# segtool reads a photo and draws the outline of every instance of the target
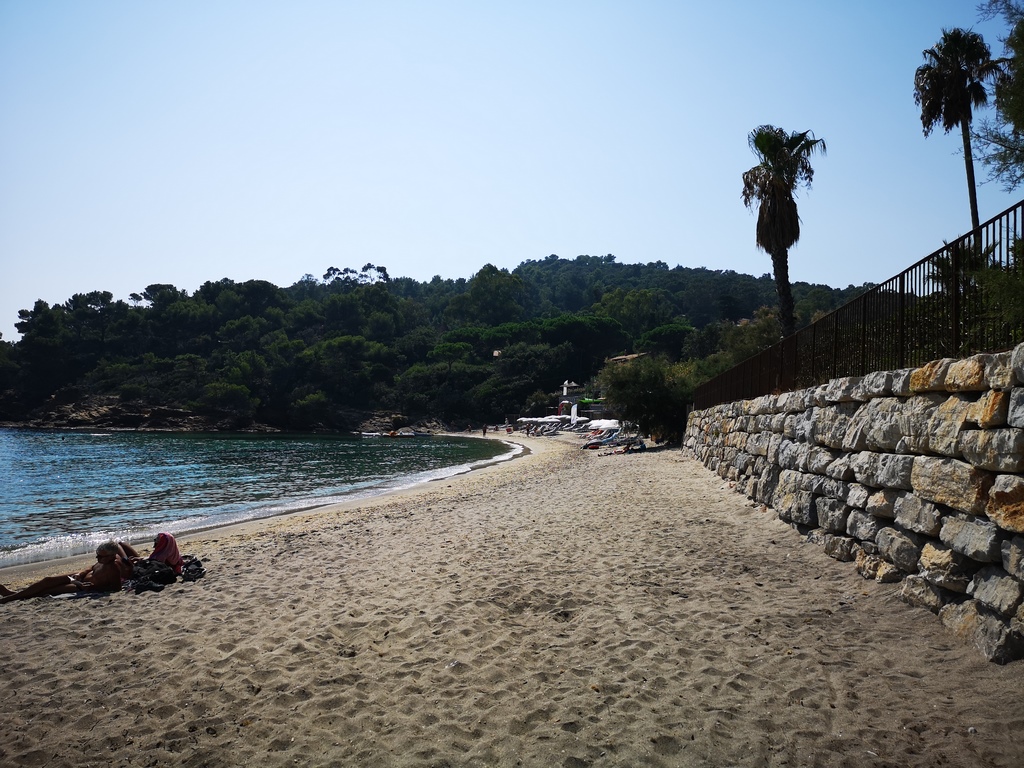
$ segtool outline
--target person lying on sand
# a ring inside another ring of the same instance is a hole
[[[119,590],[122,585],[122,579],[128,564],[126,552],[118,542],[108,541],[98,546],[96,550],[97,563],[79,573],[46,577],[17,592],[0,585],[0,603],[37,597],[84,592],[110,592]]]
[[[173,569],[177,575],[181,575],[184,563],[183,558],[180,553],[174,536],[169,533],[162,532],[157,534],[154,543],[154,549],[148,558],[144,558],[129,544],[122,542],[120,544],[127,556],[129,562],[133,563],[146,559],[165,563]]]

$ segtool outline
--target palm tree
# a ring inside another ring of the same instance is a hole
[[[771,125],[761,125],[749,134],[748,143],[759,162],[742,175],[743,183],[742,200],[749,209],[756,203],[759,207],[755,241],[772,259],[775,283],[779,302],[779,316],[784,338],[795,332],[794,304],[789,281],[788,251],[800,238],[800,221],[794,196],[797,186],[802,183],[809,188],[813,177],[813,169],[808,158],[816,152],[826,153],[826,146],[823,139],[816,139],[810,131],[788,133],[782,129]]]
[[[972,31],[955,28],[943,31],[941,40],[933,47],[922,52],[926,62],[916,69],[914,99],[920,107],[924,136],[928,136],[936,125],[941,122],[946,133],[958,126],[961,130],[973,229],[980,227],[970,132],[973,108],[985,106],[989,100],[985,83],[998,77],[1002,72],[1003,60],[993,60],[988,46],[981,35]]]

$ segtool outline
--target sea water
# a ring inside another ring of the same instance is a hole
[[[90,552],[97,543],[112,538],[148,543],[160,530],[178,534],[370,496],[467,471],[480,465],[513,457],[521,448],[501,441],[442,436],[354,438],[337,436],[45,431],[0,429],[0,567]]]

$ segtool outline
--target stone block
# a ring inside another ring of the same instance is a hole
[[[873,542],[883,524],[879,519],[858,510],[852,510],[849,514],[847,520],[847,533],[856,539]]]
[[[815,500],[818,523],[821,528],[832,533],[845,533],[847,520],[851,509],[839,499],[820,497]]]
[[[825,477],[816,492],[834,499],[846,500],[849,492],[849,484],[845,482],[828,477]]]
[[[1000,474],[996,476],[995,481],[990,491],[986,511],[987,517],[1004,530],[1014,533],[1024,533],[1024,478],[1019,475]]]
[[[1010,390],[1015,384],[1012,362],[1012,351],[990,354],[986,363],[985,377],[990,390],[1005,392]]]
[[[1020,428],[1024,428],[1024,387],[1017,387],[1010,391],[1007,418],[1007,424],[1013,427]]]
[[[852,457],[857,454],[842,454],[826,468],[825,473],[828,477],[838,480],[849,482],[855,479],[855,474],[852,465]]]
[[[947,605],[956,598],[955,594],[933,584],[926,580],[923,576],[912,574],[904,580],[899,593],[899,598],[910,605],[925,608],[933,613],[937,614],[943,606]]]
[[[735,470],[737,474],[742,474],[746,471],[747,467],[751,465],[753,461],[753,457],[748,453],[744,451],[740,451],[736,456],[732,464],[733,469]]]
[[[868,398],[879,398],[888,396],[892,394],[893,371],[879,371],[870,373],[863,377],[861,384],[861,388],[864,394]]]
[[[913,394],[911,387],[911,381],[913,373],[915,369],[903,369],[892,372],[892,395],[899,397],[908,397]]]
[[[810,444],[815,443],[816,425],[816,415],[819,409],[815,407],[807,410],[794,423],[795,430],[794,431],[793,439],[799,442]]]
[[[901,449],[914,453],[927,453],[929,449],[930,424],[933,414],[938,407],[948,399],[945,395],[936,393],[926,393],[914,396],[905,401],[897,415],[898,430],[902,437],[898,445],[897,451]]]
[[[902,438],[901,424],[898,417],[902,407],[901,400],[893,397],[881,397],[871,400],[859,408],[855,415],[851,417],[849,426],[843,440],[842,449],[849,452],[868,450],[886,452],[894,451]]]
[[[815,409],[816,419],[814,429],[814,443],[836,449],[842,449],[844,436],[850,425],[852,418],[860,404],[853,402],[840,402],[829,406]]]
[[[806,471],[823,476],[828,466],[840,456],[839,451],[832,450],[818,446],[810,446],[808,450],[806,462]]]
[[[985,393],[973,404],[968,416],[968,421],[983,429],[988,429],[1005,426],[1007,422],[1011,397],[1009,392],[992,390]]]
[[[927,442],[923,447],[929,452],[956,458],[960,458],[960,434],[967,428],[969,415],[974,411],[974,401],[965,396],[957,394],[948,398],[932,411],[927,427]]]
[[[763,431],[751,435],[747,442],[746,449],[751,455],[760,456],[766,456],[772,433]]]
[[[915,457],[907,455],[887,454],[877,454],[879,457],[878,482],[881,487],[909,490],[913,488],[912,476]]]
[[[827,479],[823,476],[809,473],[803,473],[801,485],[801,490],[807,491],[817,495],[821,495],[821,489]]]
[[[805,525],[817,525],[816,512],[813,502],[813,494],[802,489],[802,484],[805,478],[804,474],[787,470],[782,472],[774,496],[772,505],[776,510],[780,519],[787,521]]]
[[[906,575],[900,569],[878,556],[862,549],[856,553],[855,569],[864,579],[872,579],[881,583],[895,583],[901,581]]]
[[[861,385],[862,377],[840,377],[827,382],[825,394],[826,401],[832,403],[843,403],[855,401],[861,399],[856,396],[862,389]]]
[[[891,563],[882,560],[875,575],[875,581],[882,583],[897,583],[903,580],[907,574]]]
[[[980,354],[954,362],[948,367],[945,379],[945,387],[947,391],[955,392],[976,391],[980,392],[989,388],[986,376],[987,365],[991,356]]]
[[[856,483],[847,484],[848,490],[845,497],[846,502],[849,506],[860,509],[864,509],[871,494],[871,490],[862,484]]]
[[[914,493],[923,498],[972,514],[984,514],[989,494],[996,477],[993,473],[979,469],[965,462],[956,459],[919,456],[913,458],[911,481]]]
[[[1001,554],[1002,534],[995,524],[987,520],[964,514],[956,514],[943,517],[939,538],[942,542],[957,552],[976,561],[983,563],[1001,562]]]
[[[915,393],[930,392],[939,392],[946,391],[945,386],[946,377],[950,366],[957,361],[951,357],[930,362],[912,372],[910,379],[910,390]]]
[[[980,568],[980,564],[974,562],[945,545],[938,543],[926,542],[922,548],[922,553],[918,565],[919,573],[931,583],[954,592],[965,594],[974,575]]]
[[[866,512],[876,517],[891,519],[895,519],[895,503],[905,492],[893,489],[881,489],[871,493],[864,508]]]
[[[805,464],[801,464],[801,454],[805,459],[807,451],[806,445],[796,443],[789,439],[784,439],[779,447],[777,463],[782,469],[795,470],[801,470],[805,468]]]
[[[854,479],[858,482],[873,488],[891,488],[911,490],[914,456],[878,453],[866,451],[848,455],[848,464],[854,477],[844,479]]]
[[[826,534],[824,550],[826,555],[840,561],[849,562],[854,560],[859,549],[855,540],[851,538]]]
[[[890,527],[884,527],[879,530],[875,538],[880,556],[906,573],[916,573],[918,569],[918,563],[923,549],[908,535]]]
[[[1024,638],[1011,630],[1009,621],[988,610],[973,599],[957,604],[950,604],[939,610],[939,618],[947,628],[964,641],[974,645],[989,661],[1004,664],[1024,657]]]
[[[1000,567],[988,566],[980,570],[974,577],[968,588],[968,594],[1000,615],[1007,617],[1012,617],[1024,599],[1024,586]]]
[[[942,512],[936,505],[913,494],[904,492],[899,494],[894,501],[894,519],[901,528],[931,537],[937,537],[941,529]]]
[[[1012,539],[1004,540],[1001,546],[1001,560],[1003,568],[1012,576],[1024,582],[1024,537],[1018,536],[1014,536]]]
[[[856,481],[870,487],[882,487],[878,477],[881,465],[880,458],[881,454],[868,451],[865,451],[850,455],[850,465]]]
[[[825,385],[813,386],[802,391],[805,393],[806,409],[812,409],[816,407],[821,407],[826,404],[824,398],[823,393],[825,389]]]
[[[876,555],[867,552],[862,549],[856,553],[855,562],[855,571],[865,579],[874,580],[878,572],[880,566],[884,561]]]
[[[1011,366],[1013,370],[1014,376],[1018,384],[1024,384],[1024,343],[1016,346],[1011,354]]]
[[[960,451],[965,461],[979,468],[997,472],[1016,473],[1024,471],[1024,430],[1013,427],[1001,429],[982,429],[965,431],[960,434]]]

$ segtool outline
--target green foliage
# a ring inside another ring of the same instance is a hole
[[[473,351],[473,347],[469,343],[463,342],[443,342],[436,345],[427,355],[427,359],[433,361],[438,361],[446,363],[450,373],[453,363],[466,360]]]
[[[286,289],[261,281],[209,280],[191,294],[169,284],[151,284],[124,303],[104,291],[77,293],[61,305],[39,301],[18,315],[19,342],[0,341],[0,415],[21,420],[64,387],[81,394],[107,394],[146,404],[195,408],[236,426],[255,421],[293,429],[350,429],[354,412],[376,409],[462,421],[490,421],[521,413],[546,413],[562,380],[592,381],[611,357],[642,350],[684,361],[722,353],[723,338],[733,342],[729,329],[773,300],[772,279],[704,269],[669,268],[664,263],[620,264],[610,255],[527,261],[511,272],[486,265],[470,281],[433,279],[425,283],[390,277],[381,265],[332,271],[324,281],[308,275]],[[796,282],[793,294],[814,307],[840,302],[845,292]]]
[[[295,429],[310,429],[330,423],[331,417],[331,402],[325,393],[318,391],[299,397],[290,405],[288,413],[291,424]]]
[[[976,141],[981,158],[989,172],[989,180],[999,180],[1007,192],[1017,188],[1024,180],[1024,6],[1014,0],[988,0],[981,8],[986,17],[1003,16],[1010,30],[1004,42],[1006,57],[1000,60],[1004,71],[995,80],[994,104],[995,118],[984,118],[972,136]]]
[[[253,397],[248,388],[244,386],[220,381],[211,383],[206,385],[198,402],[200,411],[211,414],[226,414],[243,421],[250,419],[254,414],[259,403],[258,399]]]
[[[695,329],[686,321],[677,321],[653,328],[642,335],[636,345],[636,351],[665,356],[672,360],[678,360],[682,355],[686,345],[691,336],[695,333]]]
[[[680,438],[685,427],[687,405],[691,400],[697,382],[691,363],[672,363],[661,357],[645,356],[626,363],[612,364],[604,368],[599,377],[599,383],[607,407],[620,418],[636,423],[643,434],[649,434],[656,439],[673,441]]]

